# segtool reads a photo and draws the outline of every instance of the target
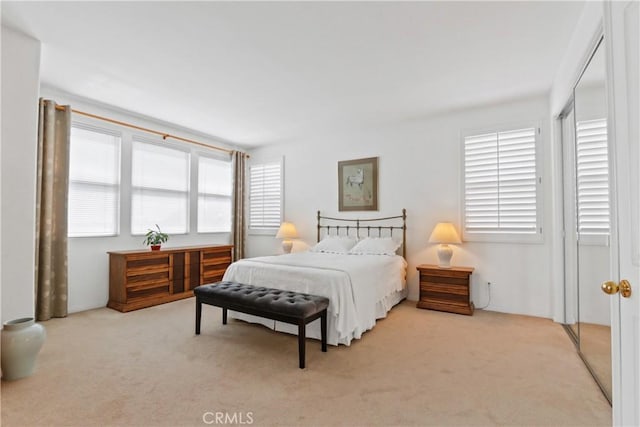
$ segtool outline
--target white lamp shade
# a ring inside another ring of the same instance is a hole
[[[283,222],[280,227],[276,235],[276,238],[288,239],[297,238],[298,234],[294,224],[287,222]]]
[[[451,243],[460,245],[461,241],[457,232],[455,228],[452,223],[447,222],[443,222],[437,224],[433,230],[429,239],[429,243],[440,243],[447,244]]]

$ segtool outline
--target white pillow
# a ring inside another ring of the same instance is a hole
[[[362,255],[395,255],[397,250],[401,245],[401,243],[397,242],[391,237],[368,237],[358,242],[349,252],[349,254]]]
[[[357,242],[354,238],[343,236],[326,236],[325,238],[310,249],[311,252],[335,253],[340,254],[346,254],[349,250],[355,246]]]

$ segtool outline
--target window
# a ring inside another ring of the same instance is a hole
[[[532,127],[520,129],[487,133],[464,137],[464,235],[467,240],[537,240],[542,231],[539,222],[538,184],[536,147],[538,130]]]
[[[140,141],[133,141],[132,148],[132,187],[131,226],[132,234],[144,234],[150,228],[154,228],[156,223],[160,226],[163,232],[177,234],[188,233],[189,180],[190,172],[189,163],[191,158],[188,152]]]
[[[197,228],[198,232],[231,232],[231,211],[232,177],[231,162],[207,157],[200,156],[198,160],[198,222]]]
[[[249,230],[266,230],[276,232],[280,225],[282,214],[282,166],[281,162],[275,162],[271,163],[259,164],[250,166],[249,209]]]
[[[110,236],[117,235],[119,230],[120,151],[121,140],[120,135],[103,130],[73,123],[71,130],[69,172],[68,218],[68,236],[73,237],[98,236]]]
[[[578,228],[580,235],[609,235],[609,179],[607,133],[607,124],[606,119],[599,119],[579,122],[576,123],[577,156],[577,196]]]

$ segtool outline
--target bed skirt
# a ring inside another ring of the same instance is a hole
[[[298,331],[297,326],[271,320],[255,316],[237,312],[229,311],[227,315],[231,318],[245,321],[251,323],[257,323],[276,331],[297,335]],[[373,328],[373,326],[361,331],[352,331],[351,336],[341,337],[338,336],[335,326],[335,316],[328,315],[328,335],[327,340],[328,344],[336,346],[340,344],[349,346],[353,339],[359,339],[364,332]],[[377,302],[376,307],[376,319],[380,319],[385,318],[390,310],[401,301],[406,298],[408,291],[406,287],[403,290],[394,292],[388,295],[382,300]],[[321,339],[320,322],[314,322],[307,325],[306,334],[307,338]]]

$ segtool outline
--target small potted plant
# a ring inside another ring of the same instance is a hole
[[[151,250],[154,251],[160,250],[161,244],[167,242],[168,238],[169,238],[168,234],[164,233],[160,230],[160,228],[156,223],[157,232],[156,230],[148,229],[148,231],[145,235],[145,239],[143,243],[148,246],[151,246]]]

